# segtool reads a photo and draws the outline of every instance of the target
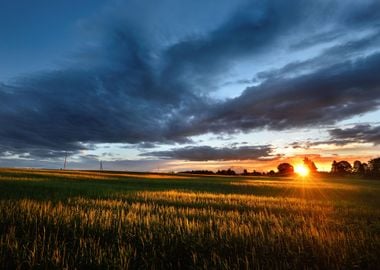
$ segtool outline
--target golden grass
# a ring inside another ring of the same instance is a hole
[[[323,189],[346,190],[356,190],[360,188],[360,187],[354,185],[342,183],[332,182],[328,182],[320,180],[311,179],[295,178],[296,179],[288,180],[244,180],[237,182],[231,182],[232,185],[246,186],[267,187],[276,187],[281,186],[285,188],[292,188],[313,189]]]
[[[111,180],[118,179],[126,177],[130,177],[140,179],[188,179],[192,176],[170,174],[150,173],[137,173],[119,172],[97,171],[88,171],[66,170],[55,170],[33,169],[28,170],[26,169],[22,169],[23,172],[27,172],[34,176],[46,176],[54,178],[64,178],[69,180],[88,179],[94,179],[105,180],[109,179]],[[7,174],[11,174],[18,173],[21,169],[0,169],[0,173]],[[1,176],[4,178],[6,176]]]
[[[322,269],[377,268],[380,256],[380,209],[350,200],[337,200],[331,197],[303,197],[271,196],[248,194],[232,194],[175,189],[177,182],[173,182],[173,188],[169,190],[122,192],[96,198],[78,196],[55,202],[28,198],[0,199],[0,268],[71,268],[161,269]],[[306,184],[293,181],[269,181],[236,179],[228,185],[255,185],[267,187],[298,188]],[[337,183],[336,188],[343,192],[363,192],[356,184]],[[311,183],[310,189],[333,189],[335,183],[323,182]]]

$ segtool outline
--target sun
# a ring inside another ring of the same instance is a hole
[[[296,173],[301,176],[304,177],[308,176],[309,174],[309,170],[305,165],[301,164],[297,165],[296,165],[294,169],[295,173]]]

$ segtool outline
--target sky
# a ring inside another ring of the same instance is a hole
[[[380,155],[380,0],[257,1],[253,0],[182,1],[114,0],[51,1],[2,0],[0,11],[0,167],[62,168],[64,159],[68,156],[67,167],[71,169],[97,169],[101,159],[104,169],[140,171],[177,171],[203,169],[215,170],[229,168],[268,171],[283,162],[300,163],[306,155],[315,162],[320,171],[329,171],[332,160],[367,161]]]

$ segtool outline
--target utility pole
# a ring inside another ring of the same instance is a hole
[[[99,170],[102,171],[103,171],[103,164],[101,159],[100,161],[100,165]]]
[[[65,152],[65,156],[63,169],[66,170],[67,162],[67,152]]]

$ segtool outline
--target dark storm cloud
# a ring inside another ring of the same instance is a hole
[[[201,121],[197,129],[218,132],[223,131],[246,130],[257,128],[266,128],[276,130],[281,130],[291,128],[329,124],[333,124],[340,120],[348,118],[359,114],[378,109],[380,104],[380,78],[375,71],[380,69],[380,54],[374,54],[354,62],[350,61],[332,66],[307,75],[286,79],[275,79],[267,81],[256,87],[247,88],[242,95],[213,107]],[[190,130],[194,132],[195,126]]]
[[[288,145],[295,149],[300,148],[307,149],[314,146],[325,145],[331,145],[342,146],[353,143],[371,143],[375,145],[380,144],[380,126],[375,126],[368,124],[358,124],[354,126],[349,128],[336,128],[328,130],[330,137],[329,139],[316,141],[309,140],[305,142],[294,142]]]
[[[222,1],[217,5],[208,3],[202,4],[189,2],[184,4],[185,8],[174,1],[167,1],[163,5],[166,9],[145,8],[141,1],[133,1],[117,11],[113,11],[95,24],[94,30],[102,40],[77,55],[78,60],[61,70],[39,73],[15,79],[10,83],[0,85],[0,155],[17,154],[50,158],[62,156],[66,151],[71,154],[90,147],[94,143],[120,143],[139,144],[143,147],[158,143],[190,142],[189,136],[213,132],[229,133],[260,128],[281,129],[330,123],[378,108],[380,94],[379,79],[375,72],[380,69],[380,56],[376,54],[350,62],[342,62],[342,56],[327,62],[310,64],[310,74],[288,78],[281,71],[275,76],[262,76],[263,84],[246,89],[240,97],[223,101],[214,100],[210,94],[220,78],[230,71],[234,63],[246,58],[269,54],[272,49],[279,46],[290,37],[299,36],[299,47],[306,48],[312,45],[307,43],[308,32],[319,28],[322,24],[339,30],[336,35],[332,29],[327,34],[314,37],[314,43],[322,43],[340,39],[340,33],[349,30],[373,29],[380,22],[377,13],[378,1],[369,1],[365,3],[333,1],[295,1],[291,3],[273,0],[264,2],[240,1]],[[222,149],[203,149],[213,153],[208,158],[253,158],[267,155],[267,149],[236,148],[232,150]],[[378,44],[377,36],[368,39],[362,47],[342,42],[340,49],[328,53],[337,55],[344,50],[344,56],[368,47],[366,43]],[[186,148],[184,153],[192,159],[192,153],[202,149]],[[182,25],[180,19],[187,14],[192,19]],[[185,157],[180,150],[176,155]]]
[[[144,156],[148,156],[161,158],[174,159],[193,161],[225,160],[257,160],[262,159],[273,158],[272,154],[272,147],[267,145],[262,146],[251,146],[229,147],[217,148],[209,146],[201,146],[178,148],[166,151],[155,151],[142,154],[140,155]]]
[[[294,1],[293,5],[290,9],[288,3],[281,1],[271,1],[263,3],[258,1],[246,4],[237,9],[237,12],[216,29],[204,36],[201,36],[179,42],[170,47],[165,51],[164,56],[165,68],[163,73],[164,77],[172,78],[173,76],[188,80],[185,76],[190,76],[196,79],[198,83],[210,80],[210,77],[221,72],[226,72],[231,66],[231,62],[243,59],[246,56],[258,54],[274,47],[276,42],[280,39],[282,35],[290,34],[298,25],[301,21],[308,22],[307,16],[316,12],[311,4],[301,1]]]
[[[363,57],[363,55],[368,54],[368,51],[377,51],[378,46],[380,43],[380,31],[376,30],[364,37],[340,43],[326,49],[318,56],[302,61],[298,61],[290,63],[279,69],[265,71],[257,74],[258,79],[265,80],[270,80],[278,78],[290,77],[295,75],[315,72],[320,69],[328,67],[340,62],[350,60],[354,60],[359,57]]]
[[[353,127],[344,129],[338,128],[330,130],[329,131],[330,136],[336,140],[337,141],[341,141],[343,142],[348,141],[366,143],[372,143],[376,145],[380,144],[380,126],[372,126],[368,124],[358,124]]]
[[[75,71],[55,72],[41,75],[30,80],[19,82],[19,85],[12,87],[12,91],[7,91],[8,87],[3,87],[1,94],[2,105],[0,109],[0,134],[2,147],[16,153],[19,151],[33,153],[44,150],[50,155],[53,149],[59,156],[59,151],[74,151],[88,148],[79,142],[117,142],[138,143],[142,140],[163,142],[175,140],[180,141],[186,138],[173,138],[170,134],[165,134],[166,122],[170,120],[170,115],[183,106],[190,106],[191,98],[198,99],[188,92],[185,101],[178,101],[184,92],[176,92],[174,88],[172,95],[165,100],[159,93],[151,93],[151,97],[142,97],[128,91],[128,83],[122,79],[108,78],[106,73],[90,73],[86,71]],[[199,106],[203,102],[200,98],[193,107]]]

